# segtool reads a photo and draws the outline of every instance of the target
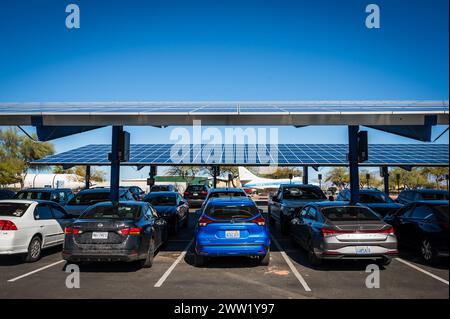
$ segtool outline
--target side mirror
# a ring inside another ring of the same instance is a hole
[[[196,216],[201,216],[202,212],[202,210],[196,210],[195,213]]]
[[[258,209],[259,213],[262,214],[263,214],[263,209]]]
[[[329,201],[334,201],[334,196],[330,195],[328,198]]]

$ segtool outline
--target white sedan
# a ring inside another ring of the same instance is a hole
[[[37,261],[41,256],[41,249],[63,244],[64,239],[64,228],[73,222],[73,216],[69,215],[59,204],[48,201],[22,200],[0,200],[0,255],[8,255],[19,254],[23,255],[25,261],[30,262]]]

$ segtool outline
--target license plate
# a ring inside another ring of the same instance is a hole
[[[93,232],[92,235],[92,239],[107,239],[108,237],[108,232]]]
[[[225,231],[225,237],[228,238],[240,238],[240,231]]]
[[[371,252],[371,251],[370,247],[364,246],[358,246],[354,248],[356,249],[355,250],[356,254],[370,254]]]
[[[198,196],[198,193],[193,193],[193,196]]]

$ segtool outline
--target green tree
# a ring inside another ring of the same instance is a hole
[[[359,178],[360,186],[361,188],[368,187],[377,188],[381,186],[383,184],[381,179],[378,178],[374,172],[371,172],[367,169],[360,169],[359,174]],[[370,177],[368,182],[367,180],[367,173]]]
[[[334,186],[339,187],[345,187],[349,182],[349,176],[348,169],[343,167],[336,167],[328,171],[328,172],[325,177],[325,181],[327,182],[331,182]]]
[[[427,167],[422,169],[422,172],[428,176],[431,177],[436,187],[439,188],[440,184],[444,181],[446,180],[446,175],[450,174],[449,173],[449,168],[447,167]]]
[[[167,171],[167,175],[177,176],[181,176],[187,183],[191,183],[201,170],[201,168],[197,166],[171,166]]]
[[[398,180],[400,188],[414,188],[427,186],[429,183],[427,177],[422,168],[414,168],[410,171],[405,170],[401,168],[393,168],[389,173],[389,182],[391,186],[397,188],[397,175],[399,176],[399,180]]]
[[[5,130],[0,130],[0,185],[3,185],[20,182],[23,188],[23,177],[30,167],[29,163],[54,153],[54,146],[48,142],[37,142],[22,134],[18,133],[17,129],[13,128],[8,128]],[[31,138],[38,139],[34,133]]]
[[[235,183],[235,179],[239,176],[238,167],[234,166],[220,166],[220,177],[221,177],[228,180],[228,177],[230,173],[232,176],[231,182],[234,188],[235,187],[236,187]],[[205,166],[207,167],[202,167],[201,170],[203,170],[207,172],[212,178],[214,174],[213,166]]]

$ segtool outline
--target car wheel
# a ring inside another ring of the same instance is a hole
[[[154,240],[152,239],[150,240],[149,249],[146,259],[142,260],[141,261],[141,267],[144,268],[151,268],[153,264],[153,262],[155,250]]]
[[[206,263],[206,257],[202,255],[200,255],[196,253],[194,253],[194,264],[196,267],[200,267],[205,265]]]
[[[34,236],[30,242],[27,253],[24,257],[24,261],[27,262],[34,262],[40,259],[42,250],[42,241],[40,237],[38,236]]]
[[[308,255],[308,259],[309,263],[313,266],[319,266],[322,262],[322,260],[315,254],[313,245],[311,240],[310,239],[308,246],[309,247],[307,251]]]
[[[259,262],[261,266],[268,266],[270,262],[270,251],[268,250],[266,254],[264,256],[260,256],[259,258]]]
[[[432,244],[429,240],[425,238],[421,242],[421,255],[424,261],[428,263],[433,264],[437,262],[439,258],[438,259],[437,253]]]

